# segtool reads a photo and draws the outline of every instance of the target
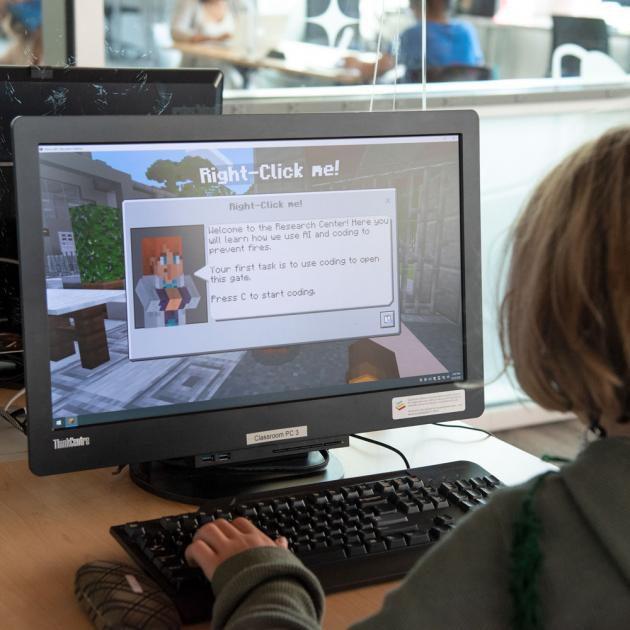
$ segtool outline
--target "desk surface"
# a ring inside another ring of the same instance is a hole
[[[0,551],[3,569],[0,573],[0,616],[2,627],[14,630],[88,630],[92,626],[74,601],[73,582],[76,569],[83,563],[97,559],[129,562],[128,557],[107,532],[110,525],[134,520],[147,519],[190,510],[190,506],[170,502],[142,491],[131,482],[127,474],[113,475],[112,468],[40,478],[29,473],[23,452],[17,460],[0,464]],[[414,467],[448,460],[467,459],[475,461],[509,484],[515,484],[550,468],[540,460],[502,442],[475,432],[459,429],[426,426],[369,434],[404,450]],[[395,585],[389,583],[328,596],[325,629],[338,630],[376,611],[380,606],[385,593]],[[401,469],[400,459],[394,453],[370,444],[352,440],[350,448],[336,450],[335,454],[343,463],[347,476]],[[0,432],[0,452],[9,435],[14,430],[2,428]]]
[[[320,46],[298,42],[291,42],[292,47],[298,46],[305,47],[308,54],[303,55],[301,60],[282,59],[259,55],[248,54],[244,49],[232,47],[226,45],[203,43],[189,43],[181,42],[173,44],[173,48],[187,55],[204,59],[226,62],[240,66],[257,69],[270,69],[279,71],[286,74],[321,79],[343,84],[359,84],[363,82],[362,76],[357,71],[341,67],[327,66],[317,63],[317,49],[321,48],[323,52],[331,51],[330,47]]]

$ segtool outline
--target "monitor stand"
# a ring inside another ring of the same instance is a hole
[[[295,486],[325,482],[343,478],[343,466],[338,459],[324,450],[269,460],[240,464],[204,467],[194,467],[189,460],[171,460],[151,462],[130,465],[130,478],[139,486],[145,490],[169,500],[196,505],[200,505],[215,499],[289,488]]]

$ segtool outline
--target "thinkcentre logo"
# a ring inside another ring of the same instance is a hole
[[[53,439],[53,444],[54,450],[90,446],[90,437],[69,437],[64,439]]]

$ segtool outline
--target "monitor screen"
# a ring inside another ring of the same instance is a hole
[[[92,144],[39,144],[39,177],[49,339],[50,399],[53,431],[167,416],[464,381],[466,377],[463,324],[461,137],[460,133],[404,136],[300,139]],[[425,403],[403,400],[393,408],[394,419],[421,416],[413,406]],[[444,412],[464,409],[463,390],[446,398]]]

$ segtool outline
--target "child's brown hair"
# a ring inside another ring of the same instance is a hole
[[[514,229],[512,257],[504,300],[501,306],[501,339],[506,363],[512,363],[519,383],[531,398],[545,408],[573,412],[585,420],[628,420],[630,416],[630,207],[630,127],[611,131],[578,149],[553,170],[538,186]]]

